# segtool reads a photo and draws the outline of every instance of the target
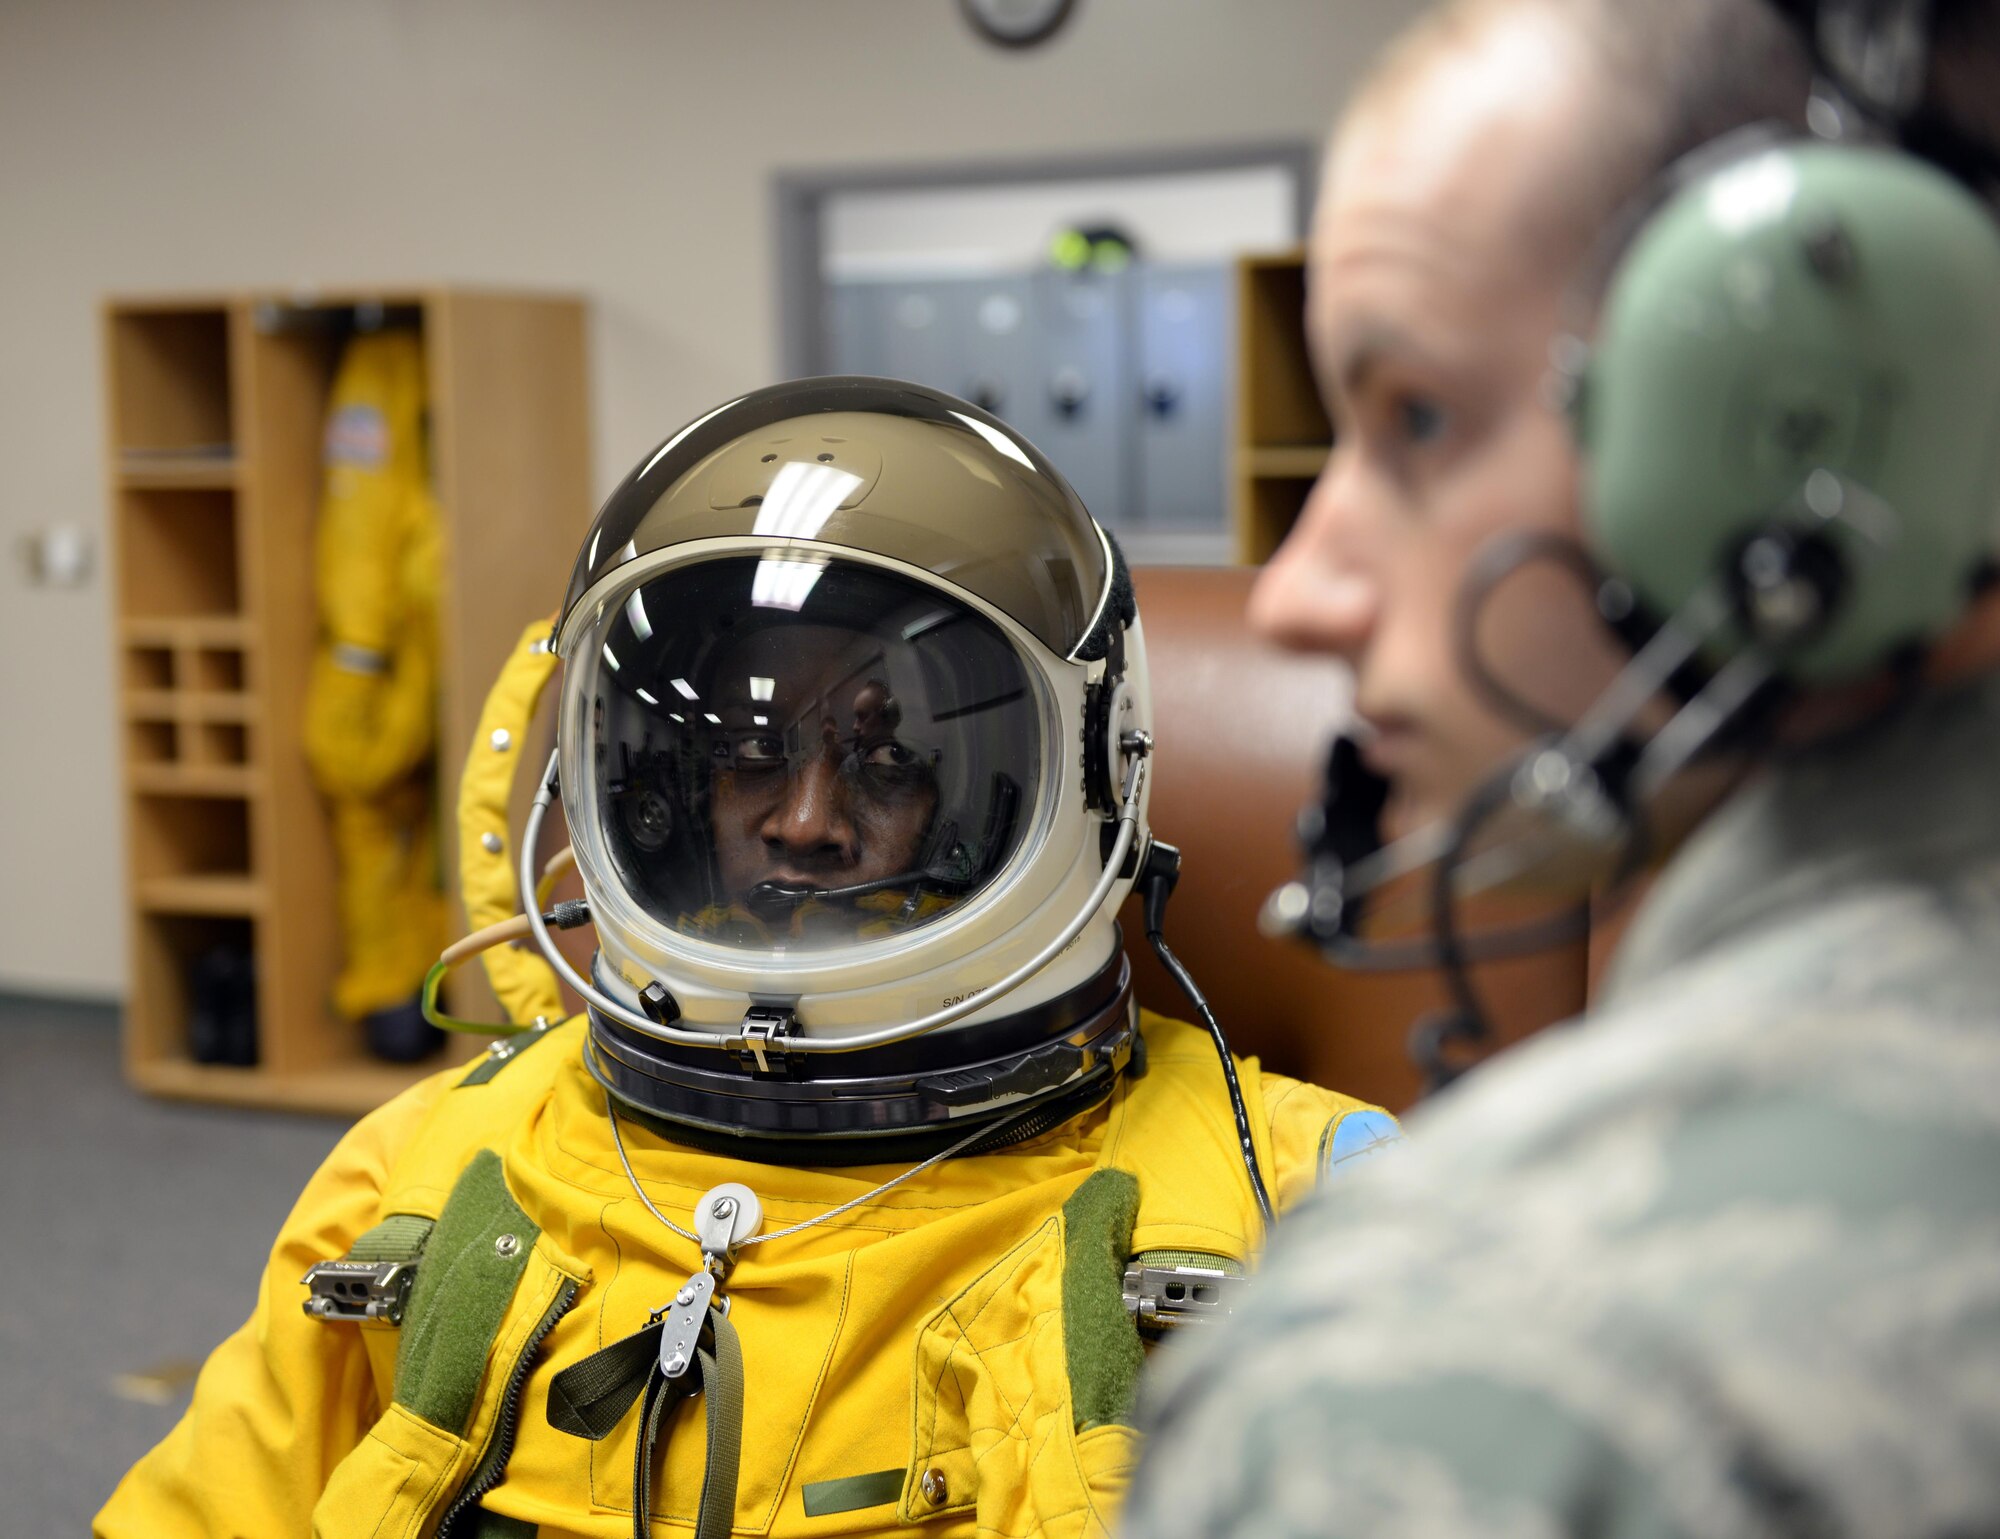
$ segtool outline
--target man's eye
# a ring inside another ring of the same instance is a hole
[[[1446,412],[1438,403],[1426,397],[1413,395],[1399,397],[1395,406],[1396,425],[1403,441],[1414,444],[1428,444],[1442,436],[1447,424]]]
[[[872,766],[902,768],[915,764],[916,756],[909,748],[897,741],[892,739],[879,742],[868,748],[863,755],[864,763]]]
[[[776,736],[752,735],[739,736],[724,751],[733,758],[739,767],[749,768],[768,767],[782,762],[784,756],[783,743]]]

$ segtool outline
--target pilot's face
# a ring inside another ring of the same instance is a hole
[[[843,647],[845,633],[827,631],[823,650],[814,646],[813,626],[787,631],[782,652],[761,651],[728,672],[770,680],[769,701],[723,699],[712,747],[715,852],[726,902],[744,902],[759,885],[803,890],[845,887],[900,875],[914,868],[937,807],[935,776],[928,756],[896,733],[902,712],[885,684],[855,671]]]

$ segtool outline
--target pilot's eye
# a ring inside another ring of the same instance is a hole
[[[865,763],[876,767],[905,768],[915,764],[917,755],[905,745],[894,739],[885,739],[874,744],[865,750],[863,757]]]

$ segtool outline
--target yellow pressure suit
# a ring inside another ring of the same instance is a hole
[[[406,329],[359,334],[348,345],[335,379],[329,408],[315,572],[322,635],[308,687],[304,744],[315,779],[328,801],[338,867],[342,966],[334,986],[334,1008],[352,1020],[411,1001],[444,942],[447,911],[438,876],[432,775],[439,571],[438,521],[428,482],[423,421],[425,388],[419,339]]]
[[[551,1381],[647,1324],[702,1264],[695,1244],[666,1230],[634,1195],[612,1140],[604,1094],[583,1065],[584,1023],[576,1019],[509,1039],[476,1064],[435,1075],[357,1125],[314,1178],[278,1237],[252,1319],[210,1357],[184,1420],[126,1477],[96,1522],[106,1539],[295,1535],[424,1539],[620,1538],[633,1532],[636,1413],[594,1442],[550,1425]],[[783,1539],[922,1528],[941,1539],[1103,1536],[1136,1455],[1129,1409],[1140,1338],[1119,1297],[1127,1259],[1241,1269],[1261,1229],[1213,1045],[1193,1027],[1144,1014],[1145,1054],[1100,1105],[1012,1148],[948,1161],[824,1224],[740,1252],[722,1287],[742,1356],[742,1436],[733,1531]],[[504,831],[511,758],[551,668],[544,621],[528,628],[488,702],[462,786],[460,822],[466,907],[477,925],[512,910],[511,859],[483,848],[480,833]],[[625,1143],[651,1201],[684,1228],[703,1193],[739,1181],[759,1195],[767,1233],[823,1215],[907,1168],[805,1169],[760,1164],[673,1144],[626,1119]],[[1376,1145],[1388,1119],[1351,1099],[1271,1075],[1246,1060],[1239,1070],[1258,1152],[1278,1206],[1293,1204],[1335,1163]],[[367,1236],[433,1219],[403,1323],[328,1323],[306,1316],[301,1276],[317,1262],[369,1252]],[[702,1396],[669,1411],[651,1502],[655,1533],[691,1532],[708,1460]],[[496,992],[517,1021],[558,1014],[553,976],[538,956],[498,946],[485,954]]]
[[[106,1539],[247,1535],[428,1536],[472,1485],[454,1534],[622,1537],[631,1533],[636,1416],[596,1443],[552,1429],[547,1413],[551,1377],[646,1324],[701,1264],[695,1245],[666,1231],[634,1196],[611,1142],[603,1092],[582,1064],[583,1024],[578,1020],[516,1041],[512,1053],[434,1076],[357,1125],[309,1185],[277,1240],[252,1319],[210,1357],[182,1423],[126,1477],[96,1522]],[[1082,1304],[1113,1291],[1128,1255],[1172,1251],[1248,1261],[1259,1230],[1214,1049],[1196,1029],[1145,1014],[1146,1072],[1122,1079],[1107,1102],[1018,1147],[947,1162],[833,1221],[742,1252],[724,1286],[743,1356],[744,1420],[734,1531],[775,1536],[876,1533],[916,1524],[939,1536],[1103,1535],[1136,1455],[1127,1394],[1107,1406],[1101,1360],[1133,1326],[1119,1313],[1079,1329]],[[391,1213],[438,1217],[456,1187],[471,1216],[452,1249],[440,1224],[422,1261],[464,1272],[467,1307],[434,1309],[419,1326],[320,1322],[303,1314],[301,1276],[312,1263],[340,1256]],[[901,1168],[799,1169],[761,1165],[672,1145],[628,1121],[625,1143],[649,1197],[682,1224],[704,1191],[739,1180],[759,1194],[771,1230],[814,1217],[879,1184]],[[1239,1071],[1261,1157],[1281,1207],[1312,1188],[1347,1116],[1378,1117],[1350,1099],[1261,1072],[1251,1059]],[[674,1413],[652,1499],[656,1533],[690,1530],[706,1459],[699,1401]],[[1111,1170],[1136,1179],[1137,1210],[1130,1234],[1107,1246],[1085,1182]],[[476,1273],[511,1273],[489,1321]]]

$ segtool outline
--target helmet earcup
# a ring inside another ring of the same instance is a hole
[[[1889,149],[1794,143],[1763,148],[1683,186],[1644,224],[1613,275],[1574,404],[1587,538],[1599,559],[1654,615],[1672,614],[1734,566],[1758,535],[1820,529],[1841,567],[1837,602],[1820,627],[1782,662],[1785,675],[1804,684],[1857,677],[1947,628],[1963,610],[1994,546],[2000,455],[2000,228],[1970,192],[1928,163]],[[1842,488],[1837,515],[1805,492],[1818,471],[1817,488]],[[1720,649],[1742,644],[1740,628]]]

